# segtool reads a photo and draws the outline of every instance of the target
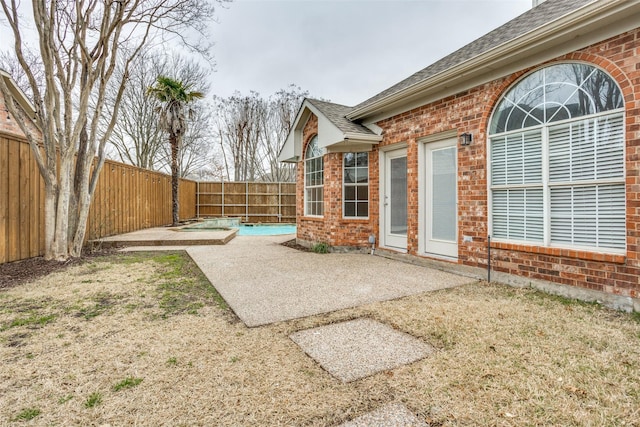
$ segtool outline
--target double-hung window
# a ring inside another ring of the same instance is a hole
[[[318,139],[315,135],[309,142],[305,151],[305,183],[304,204],[305,215],[310,216],[323,216],[323,206],[324,168],[322,151],[318,144]]]
[[[343,216],[346,218],[367,218],[369,214],[369,183],[368,152],[343,153]]]
[[[529,75],[507,92],[494,111],[490,125],[490,176],[491,232],[492,238],[499,241],[531,243],[536,245],[622,253],[626,247],[624,146],[624,114],[622,93],[613,79],[600,69],[583,63],[566,63],[543,68]]]

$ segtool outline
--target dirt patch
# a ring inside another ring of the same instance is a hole
[[[311,252],[311,248],[298,244],[295,238],[281,243],[281,245],[287,247],[304,252]]]
[[[189,266],[189,258],[165,253],[152,255],[131,254],[75,265],[0,293],[0,356],[4,363],[0,376],[0,425],[9,424],[25,413],[34,414],[33,425],[182,425],[261,426],[270,425],[335,426],[390,404],[400,404],[428,425],[638,425],[640,402],[640,324],[633,316],[524,290],[478,283],[256,328],[246,328],[242,323],[229,321],[228,310]],[[364,317],[379,321],[435,347],[434,353],[422,360],[345,384],[331,376],[288,337],[298,331]],[[98,308],[88,316],[76,315],[83,308]]]
[[[8,263],[0,264],[0,289],[10,288],[26,282],[31,281],[72,265],[76,265],[81,262],[79,259],[72,259],[66,262],[48,261],[41,257],[36,257],[25,260]]]
[[[75,265],[79,265],[87,260],[101,257],[113,254],[114,250],[105,250],[84,253],[82,258],[72,258],[63,262],[46,260],[42,257],[36,257],[14,262],[0,264],[0,289],[10,288],[43,277],[60,270]]]

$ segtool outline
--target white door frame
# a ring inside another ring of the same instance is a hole
[[[418,253],[425,256],[440,258],[451,260],[457,260],[458,254],[458,240],[459,236],[458,223],[458,200],[457,193],[458,181],[457,177],[458,167],[457,131],[449,131],[420,140],[418,144]],[[431,181],[429,176],[431,172],[430,163],[428,156],[433,152],[431,151],[450,147],[454,147],[456,155],[456,231],[455,242],[443,242],[435,240],[431,240],[431,226],[427,221],[430,217],[431,203]]]
[[[387,165],[390,159],[405,156],[407,156],[406,144],[393,144],[393,145],[381,148],[379,152],[379,198],[380,202],[379,211],[379,246],[397,251],[407,252],[407,241],[406,236],[392,235],[388,233],[389,221],[389,215],[387,209],[391,205],[388,205],[387,192],[389,178]]]

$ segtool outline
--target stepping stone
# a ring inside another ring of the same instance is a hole
[[[355,419],[339,425],[338,427],[421,427],[428,427],[428,424],[420,420],[403,405],[398,403],[393,403],[384,406],[376,410],[361,416]]]
[[[349,382],[420,360],[433,352],[433,347],[405,333],[397,331],[386,325],[370,319],[357,319],[349,321],[310,329],[294,333],[290,337],[306,353],[332,375],[344,382]]]

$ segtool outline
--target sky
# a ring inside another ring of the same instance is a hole
[[[210,32],[215,68],[211,75],[211,95],[226,97],[238,92],[245,96],[254,90],[265,98],[294,83],[312,96],[353,107],[531,8],[533,0],[235,0],[217,8],[216,21],[211,23]],[[10,38],[6,22],[0,19],[0,46]]]
[[[217,22],[210,27],[214,43],[213,50],[216,66],[211,78],[212,92],[220,96],[228,96],[237,91],[247,95],[251,89],[266,97],[293,83],[308,91],[311,96],[350,106],[355,105],[380,92],[531,8],[532,0],[236,0],[217,12]]]

